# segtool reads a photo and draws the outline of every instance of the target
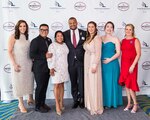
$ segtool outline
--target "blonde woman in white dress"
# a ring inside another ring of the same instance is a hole
[[[48,49],[49,53],[52,53],[52,58],[48,58],[47,60],[48,62],[48,66],[50,70],[51,79],[52,84],[54,84],[54,93],[56,104],[56,113],[59,115],[61,115],[62,111],[64,108],[63,104],[64,90],[64,82],[67,82],[69,79],[68,67],[67,58],[69,51],[65,43],[64,44],[64,39],[62,31],[56,31],[55,36],[55,42],[54,42],[50,45]]]
[[[32,104],[34,103],[33,96],[33,87],[34,83],[33,74],[31,71],[32,67],[32,61],[29,56],[29,50],[30,42],[28,39],[28,26],[25,20],[19,20],[15,27],[15,33],[10,36],[8,46],[8,52],[10,59],[10,60],[12,67],[12,78],[13,92],[14,96],[18,98],[19,102],[18,106],[20,110],[20,112],[25,113],[27,112],[27,110],[24,105],[23,100],[23,96],[25,95],[29,95],[29,97],[27,101],[28,104]]]
[[[99,35],[97,35],[97,26],[95,22],[92,21],[88,23],[87,28],[87,35],[86,40],[83,47],[84,47],[85,51],[84,60],[84,85],[85,103],[85,107],[90,111],[91,115],[97,114],[101,114],[103,113],[103,109],[102,92],[102,86],[101,69],[101,64],[99,59],[101,58],[101,44],[102,42]]]

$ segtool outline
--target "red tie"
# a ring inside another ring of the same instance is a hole
[[[76,39],[75,30],[73,30],[73,38],[72,36],[73,40],[73,46],[76,48],[77,43],[76,45]]]

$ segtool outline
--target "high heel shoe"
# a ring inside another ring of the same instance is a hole
[[[129,106],[128,104],[124,110],[125,111],[126,111],[130,110],[133,106],[131,103]]]
[[[62,111],[56,111],[57,115],[61,116],[62,115]]]
[[[19,109],[21,113],[27,113],[27,109],[22,105],[18,105],[18,109]]]
[[[61,110],[65,110],[65,109],[64,105],[62,108],[61,106]]]
[[[65,108],[63,104],[60,104],[60,108],[62,111],[66,109]]]
[[[133,109],[132,107],[131,113],[136,113],[138,110],[138,104],[134,104]]]
[[[60,116],[61,116],[62,112],[60,108],[61,107],[57,108],[59,107],[56,107],[56,114]]]
[[[27,100],[27,103],[29,106],[35,104],[35,101],[33,100]]]

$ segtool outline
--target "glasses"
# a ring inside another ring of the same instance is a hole
[[[45,32],[43,31],[47,32],[50,30],[47,29],[40,29],[40,31]]]

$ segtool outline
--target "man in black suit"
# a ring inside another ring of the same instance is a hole
[[[73,108],[77,108],[79,104],[80,108],[84,108],[84,52],[85,52],[83,48],[83,43],[85,42],[86,32],[82,30],[77,28],[77,23],[78,25],[76,18],[72,17],[68,19],[68,21],[70,29],[64,32],[65,43],[66,43],[69,49],[68,60],[68,68],[70,76],[71,84],[71,92],[73,97],[74,103],[72,107]]]
[[[48,46],[52,43],[51,39],[47,37],[47,36],[49,32],[49,26],[46,24],[41,24],[39,28],[39,36],[38,36],[31,41],[30,50],[30,56],[32,60],[33,58],[33,68],[32,68],[34,75],[36,83],[35,98],[35,110],[41,112],[48,112],[50,109],[50,107],[45,104],[46,94],[47,89],[50,75],[49,76],[49,71],[47,63],[46,54],[48,50]]]

